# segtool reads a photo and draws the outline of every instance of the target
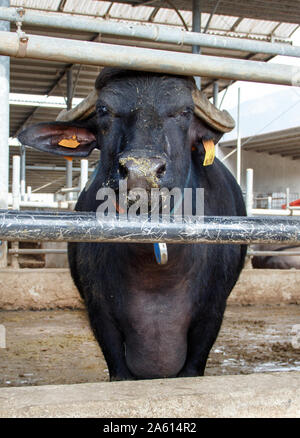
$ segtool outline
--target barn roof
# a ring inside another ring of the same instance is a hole
[[[241,138],[241,145],[242,151],[252,151],[260,153],[267,153],[271,155],[279,155],[282,157],[289,157],[295,160],[300,160],[300,128],[298,127],[292,128],[254,136]],[[225,151],[234,149],[236,146],[236,139],[219,143],[219,146]]]

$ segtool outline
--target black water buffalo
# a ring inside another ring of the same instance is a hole
[[[203,375],[209,353],[220,329],[227,299],[238,278],[244,263],[246,247],[238,245],[194,244],[168,245],[168,264],[162,265],[156,263],[152,244],[118,243],[70,243],[69,248],[69,261],[73,279],[86,304],[92,329],[106,359],[111,380],[137,379]],[[128,181],[128,189],[139,186],[149,190],[154,187],[204,188],[205,216],[246,216],[241,191],[234,178],[224,165],[217,159],[210,165],[204,165],[206,154],[204,145],[212,139],[215,144],[224,133],[234,126],[227,112],[218,110],[196,89],[193,78],[105,68],[96,79],[97,100],[94,111],[83,114],[86,108],[60,121],[35,125],[20,134],[19,138],[22,143],[42,150],[68,156],[87,156],[93,148],[101,149],[101,157],[96,171],[77,202],[76,210],[95,212],[101,201],[96,200],[98,189],[107,185],[117,191],[120,179]],[[146,159],[147,169],[142,166]]]
[[[277,251],[280,255],[272,256],[274,255],[256,255],[252,257],[251,262],[253,268],[258,269],[300,269],[300,256],[296,254],[297,253],[300,253],[300,245],[266,245],[263,244],[259,245],[253,245],[252,249],[256,251]],[[292,255],[285,255],[287,252]],[[291,254],[295,253],[294,255]]]

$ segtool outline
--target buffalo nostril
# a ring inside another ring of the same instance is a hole
[[[165,175],[166,169],[166,164],[161,164],[157,170],[156,173],[157,177],[159,178],[163,177],[164,173]]]
[[[128,168],[124,165],[120,163],[119,166],[119,173],[121,178],[124,179],[128,177]]]

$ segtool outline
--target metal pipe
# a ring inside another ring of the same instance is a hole
[[[192,31],[197,33],[201,32],[201,0],[193,0],[192,7]],[[200,54],[201,52],[201,47],[198,45],[192,45],[192,53],[195,54]],[[195,77],[195,82],[198,89],[201,90],[201,77],[196,76],[198,77]]]
[[[267,198],[268,204],[268,209],[272,209],[272,196],[268,196]]]
[[[56,202],[42,201],[21,201],[19,205],[23,208],[53,208],[55,209],[60,208],[65,209],[63,208],[68,208],[70,203],[72,204],[77,202],[75,201],[60,201]]]
[[[27,186],[27,201],[31,201],[32,188],[31,186]]]
[[[8,205],[8,192],[9,170],[8,166],[9,160],[9,85],[10,63],[9,57],[0,56],[0,102],[1,100],[0,109],[0,147],[0,209],[7,209]],[[5,268],[7,265],[7,243],[0,240],[0,268]],[[0,31],[10,31],[10,25],[8,22],[0,21]],[[8,0],[0,0],[0,6],[9,9],[10,1]]]
[[[291,45],[286,43],[274,43],[251,40],[242,38],[213,35],[209,35],[202,33],[188,32],[181,29],[166,27],[154,24],[150,24],[144,25],[131,23],[129,24],[92,17],[90,18],[85,18],[65,13],[63,14],[30,10],[26,10],[21,19],[24,24],[62,29],[84,31],[95,33],[112,35],[168,43],[172,43],[178,45],[192,45],[227,50],[234,50],[255,53],[263,53],[275,56],[280,55],[285,56],[300,57],[300,47]],[[19,8],[0,7],[0,19],[12,22],[20,21]]]
[[[266,257],[273,256],[300,256],[300,251],[294,251],[296,252],[290,251],[253,251],[249,250],[247,253],[248,256],[268,256]]]
[[[78,192],[80,191],[79,187],[70,187],[68,188],[62,188],[58,191],[64,193],[74,192]]]
[[[218,106],[218,100],[219,86],[218,81],[214,81],[213,86],[213,103],[217,108]],[[218,159],[220,154],[219,151],[219,146],[217,143],[215,146],[215,154]]]
[[[88,160],[86,159],[82,159],[81,161],[81,165],[80,182],[80,191],[84,190],[85,187],[87,183],[88,179]]]
[[[252,209],[252,215],[254,215],[259,216],[257,215],[264,216],[290,216],[291,214],[290,210],[288,209],[259,209],[255,208],[257,209]],[[300,215],[300,211],[296,211],[292,214],[295,216],[298,215],[296,216]]]
[[[13,161],[12,190],[12,205],[14,210],[18,210],[20,207],[20,157],[21,156],[17,155],[13,157]]]
[[[8,252],[10,254],[31,255],[29,254],[67,254],[67,250],[65,249],[45,248],[43,249],[9,249]]]
[[[26,241],[53,241],[86,242],[118,242],[123,243],[127,242],[146,243],[160,242],[181,244],[208,243],[238,244],[261,243],[300,243],[300,221],[294,218],[228,217],[204,217],[182,222],[153,222],[146,220],[121,220],[105,217],[97,218],[95,213],[74,212],[70,214],[45,212],[41,214],[37,212],[19,212],[6,210],[0,212],[0,239]]]
[[[300,67],[246,60],[182,53],[116,45],[67,39],[33,35],[27,35],[28,39],[26,47],[21,52],[24,57],[89,65],[116,66],[123,68],[164,73],[197,76],[215,77],[217,71],[220,78],[288,85],[295,85],[295,78],[300,77]],[[24,43],[20,42],[17,33],[7,32],[0,32],[0,55],[7,55],[16,57],[20,56],[20,48]]]
[[[20,188],[21,200],[23,201],[25,200],[26,184],[26,150],[25,146],[22,145],[21,150],[21,156],[20,183]]]
[[[13,156],[13,164],[12,187],[12,206],[14,210],[19,210],[20,208],[20,156],[16,155],[18,156]],[[11,261],[11,266],[16,269],[19,268],[18,255],[16,254],[12,256]],[[11,245],[12,249],[16,251],[18,250],[19,246],[19,245],[18,241],[13,241]]]
[[[247,215],[250,216],[252,215],[253,201],[253,169],[249,168],[246,171],[246,207]]]
[[[237,182],[240,186],[241,182],[241,142],[240,123],[240,86],[238,89],[238,96],[237,115],[237,155],[236,170],[237,174],[236,176]]]
[[[72,109],[73,91],[73,77],[72,66],[67,72],[67,110],[68,110]],[[73,164],[72,159],[67,159],[66,164],[66,188],[72,188],[73,184]],[[67,195],[67,201],[72,201],[73,199],[73,192],[68,190]]]
[[[53,165],[49,166],[30,165],[26,165],[26,170],[48,171],[60,171],[64,172],[66,171],[66,167]],[[73,172],[80,172],[81,170],[81,168],[77,167],[73,167]],[[96,169],[94,168],[90,168],[89,167],[88,172],[92,172]],[[9,168],[12,169],[12,165],[10,165]]]

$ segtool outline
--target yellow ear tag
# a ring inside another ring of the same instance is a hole
[[[63,139],[58,143],[59,145],[64,147],[76,149],[80,144],[81,143],[77,141],[77,139],[76,135],[73,135],[71,139]]]
[[[205,152],[205,156],[204,160],[203,165],[204,166],[212,165],[215,157],[215,146],[213,140],[203,140],[202,142],[204,146]]]

